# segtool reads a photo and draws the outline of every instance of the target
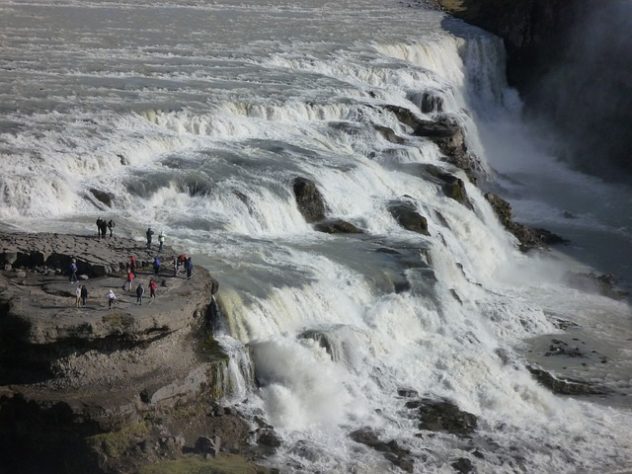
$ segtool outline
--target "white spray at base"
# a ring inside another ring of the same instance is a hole
[[[9,114],[8,119],[21,124],[16,133],[2,133],[3,158],[16,153],[0,179],[1,216],[20,226],[33,225],[29,218],[89,219],[96,213],[114,212],[139,229],[155,222],[179,243],[191,248],[218,278],[225,329],[216,336],[231,357],[229,368],[234,399],[246,413],[263,415],[281,436],[284,443],[270,463],[296,472],[381,472],[398,470],[379,453],[351,440],[348,433],[368,425],[384,440],[394,440],[411,451],[417,472],[445,472],[456,457],[470,458],[480,472],[561,472],[596,471],[632,462],[630,413],[556,396],[536,383],[515,350],[525,338],[557,331],[544,312],[544,306],[572,319],[564,302],[545,299],[552,292],[573,294],[562,284],[562,263],[525,256],[516,250],[514,240],[500,225],[478,187],[469,183],[463,172],[448,166],[434,143],[416,136],[385,106],[398,105],[427,120],[437,119],[438,112],[421,113],[419,97],[426,91],[441,99],[443,112],[455,117],[466,133],[468,148],[482,160],[483,170],[492,175],[481,139],[488,117],[518,124],[516,95],[505,85],[502,47],[498,39],[465,28],[461,37],[441,31],[395,39],[362,39],[350,46],[307,41],[240,58],[241,77],[228,85],[220,66],[193,73],[180,86],[176,110],[148,100],[135,110],[106,109]],[[449,434],[424,435],[396,392],[404,387],[427,397],[445,397],[479,418],[476,436],[462,441]],[[317,234],[298,212],[290,184],[296,175],[311,178],[323,194],[330,216],[347,220],[367,231],[362,237]],[[435,165],[464,179],[472,210],[445,195],[439,184],[421,173],[418,165]],[[402,230],[387,208],[394,199],[410,201],[428,221],[429,237]],[[134,91],[164,95],[174,74],[158,71],[152,78],[167,83]],[[95,198],[90,188],[104,189],[115,195],[111,211]],[[387,127],[403,140],[393,143],[376,131],[376,126]],[[623,313],[626,305],[594,297],[598,304]],[[127,61],[138,53],[131,47]],[[473,447],[485,457],[472,456]],[[395,290],[405,280],[405,291]]]

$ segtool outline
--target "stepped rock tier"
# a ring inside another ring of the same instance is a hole
[[[63,472],[125,472],[147,463],[180,456],[187,446],[194,446],[200,436],[219,436],[225,449],[239,449],[246,439],[248,425],[232,413],[217,418],[213,408],[228,389],[227,358],[212,337],[210,327],[212,300],[219,285],[204,268],[195,267],[191,281],[181,274],[175,278],[171,261],[174,251],[166,247],[162,255],[168,258],[156,279],[159,283],[156,300],[150,303],[148,284],[154,273],[150,264],[155,254],[144,248],[144,243],[116,237],[99,240],[93,237],[53,234],[0,234],[2,269],[0,276],[0,450],[6,468],[12,466],[22,472]],[[136,305],[136,293],[122,289],[130,254],[137,256],[138,266],[132,291],[141,281],[146,289],[143,305]],[[86,306],[75,307],[76,284],[86,286],[89,293]],[[73,257],[77,260],[79,283],[69,282],[68,269]],[[117,296],[114,306],[109,309],[106,294],[111,288]]]

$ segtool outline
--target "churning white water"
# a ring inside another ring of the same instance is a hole
[[[67,1],[51,3],[4,1],[0,7],[0,215],[5,225],[32,231],[57,229],[91,232],[97,215],[115,218],[119,231],[138,236],[148,224],[165,231],[174,244],[192,249],[195,261],[209,268],[219,281],[223,319],[218,337],[230,355],[235,400],[246,413],[263,415],[282,437],[283,445],[269,463],[288,471],[327,472],[398,472],[380,453],[349,439],[349,433],[364,426],[412,451],[416,472],[451,472],[450,464],[458,457],[469,458],[480,472],[603,472],[632,465],[632,416],[628,409],[556,396],[532,379],[522,354],[525,339],[558,332],[550,316],[583,323],[605,315],[630,332],[628,305],[572,289],[564,283],[565,275],[580,265],[558,255],[528,256],[517,251],[514,238],[503,229],[478,187],[466,182],[472,210],[445,196],[438,185],[419,172],[419,164],[433,164],[465,178],[464,172],[448,167],[435,144],[415,136],[385,105],[399,105],[428,120],[419,107],[419,95],[427,91],[443,100],[444,111],[458,118],[491,183],[504,161],[515,164],[519,144],[530,140],[519,119],[520,100],[505,84],[503,43],[479,30],[445,20],[441,13],[388,0],[219,2],[211,1]],[[397,390],[414,389],[423,397],[445,397],[479,418],[477,433],[465,441],[448,434],[421,433]],[[366,231],[358,236],[316,233],[298,211],[291,185],[297,175],[314,180],[324,196],[330,216],[345,219]],[[428,219],[429,237],[403,230],[387,210],[390,202],[405,197]],[[389,127],[406,140],[393,144],[376,131],[376,126]],[[114,194],[111,209],[94,198],[91,188]],[[621,345],[618,357],[632,359]]]

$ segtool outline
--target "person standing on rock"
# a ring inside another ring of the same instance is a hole
[[[187,276],[187,280],[190,280],[191,278],[193,266],[191,258],[192,257],[188,257],[185,262],[185,268]]]
[[[81,295],[81,287],[78,285],[76,288],[75,295],[76,293],[76,299],[75,304],[78,309],[80,307]]]
[[[154,301],[156,297],[156,290],[158,286],[158,285],[156,280],[152,278],[150,281],[149,285],[150,293],[150,302]]]
[[[129,258],[130,262],[129,263],[129,268],[133,274],[134,273],[136,272],[136,267],[137,261],[136,256],[132,255]]]
[[[112,306],[117,298],[112,289],[111,288],[107,294],[108,305],[108,309],[111,309],[112,307]]]
[[[74,259],[73,258],[69,268],[70,275],[69,280],[72,285],[78,281],[77,274],[77,269],[76,260]]]
[[[144,294],[144,289],[142,285],[143,284],[139,282],[139,283],[136,290],[137,302],[138,305],[142,305],[142,298]]]
[[[110,237],[110,239],[113,235],[113,227],[115,227],[115,224],[112,219],[110,219],[107,224],[107,228],[109,229]]]
[[[161,265],[161,263],[160,258],[157,256],[155,256],[153,262],[154,274],[158,277]]]
[[[150,228],[152,227],[148,227],[147,232],[146,230],[147,247],[145,248],[150,249],[152,241],[152,236],[154,235],[154,231]]]
[[[86,286],[82,284],[80,293],[81,297],[81,302],[83,307],[85,307],[87,303],[88,291]]]
[[[99,239],[101,237],[102,219],[99,217],[96,222]]]
[[[130,269],[131,270],[127,272],[127,277],[123,287],[124,290],[131,291],[132,285],[133,279],[134,281],[135,276],[134,272]]]
[[[158,252],[161,253],[162,251],[165,240],[165,235],[163,231],[161,231],[158,237],[159,244],[159,248]]]

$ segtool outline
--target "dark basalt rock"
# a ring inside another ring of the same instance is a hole
[[[534,367],[528,367],[529,371],[540,384],[548,388],[554,393],[564,395],[601,395],[606,394],[610,391],[604,387],[597,386],[596,384],[575,379],[561,378],[554,376],[549,372],[540,368]]]
[[[459,458],[451,464],[455,471],[461,474],[467,474],[471,473],[475,471],[474,467],[472,463],[469,459],[465,458]]]
[[[316,231],[332,234],[360,234],[365,232],[352,224],[348,222],[341,219],[328,219],[321,222],[317,223],[314,227]]]
[[[307,222],[311,223],[320,221],[324,219],[326,207],[322,196],[314,182],[308,179],[300,177],[296,177],[293,183],[293,189],[297,204],[299,210]]]
[[[446,173],[439,176],[445,183],[442,187],[442,189],[446,196],[457,201],[468,208],[472,209],[472,206],[467,194],[463,180],[455,176]]]
[[[428,224],[426,218],[420,215],[412,203],[404,201],[392,201],[388,208],[391,214],[399,224],[402,227],[410,231],[426,235],[431,235],[428,231]]]
[[[494,193],[488,192],[485,197],[500,220],[501,224],[519,240],[521,250],[526,251],[536,248],[545,248],[549,245],[562,244],[569,243],[567,240],[547,230],[539,228],[534,228],[512,221],[512,214],[511,205],[506,201]]]
[[[385,458],[405,472],[413,472],[414,466],[414,462],[410,456],[410,450],[402,447],[394,440],[386,442],[380,440],[376,433],[369,427],[364,427],[349,434],[351,439],[358,443],[368,446],[377,451],[381,452]]]
[[[399,144],[403,144],[407,141],[395,133],[395,132],[392,128],[378,125],[374,125],[375,130],[386,140],[392,143]]]
[[[411,398],[418,397],[419,395],[417,391],[413,389],[407,388],[399,388],[397,392],[399,397]]]
[[[115,196],[111,193],[94,188],[89,188],[90,193],[99,201],[108,207],[112,207],[112,202]]]
[[[424,430],[445,432],[461,436],[467,436],[474,432],[477,426],[477,417],[470,413],[460,410],[456,404],[444,399],[435,400],[426,398],[421,398],[417,403],[409,402],[405,405],[409,408],[417,408],[419,413],[420,423],[419,428]]]
[[[453,117],[443,115],[432,121],[421,119],[409,109],[403,107],[392,105],[386,105],[385,108],[396,116],[400,122],[412,128],[414,136],[423,137],[428,139],[434,142],[445,156],[446,161],[464,170],[468,176],[473,182],[476,181],[476,175],[480,173],[481,169],[480,161],[472,154],[468,152],[465,142],[463,129]]]

